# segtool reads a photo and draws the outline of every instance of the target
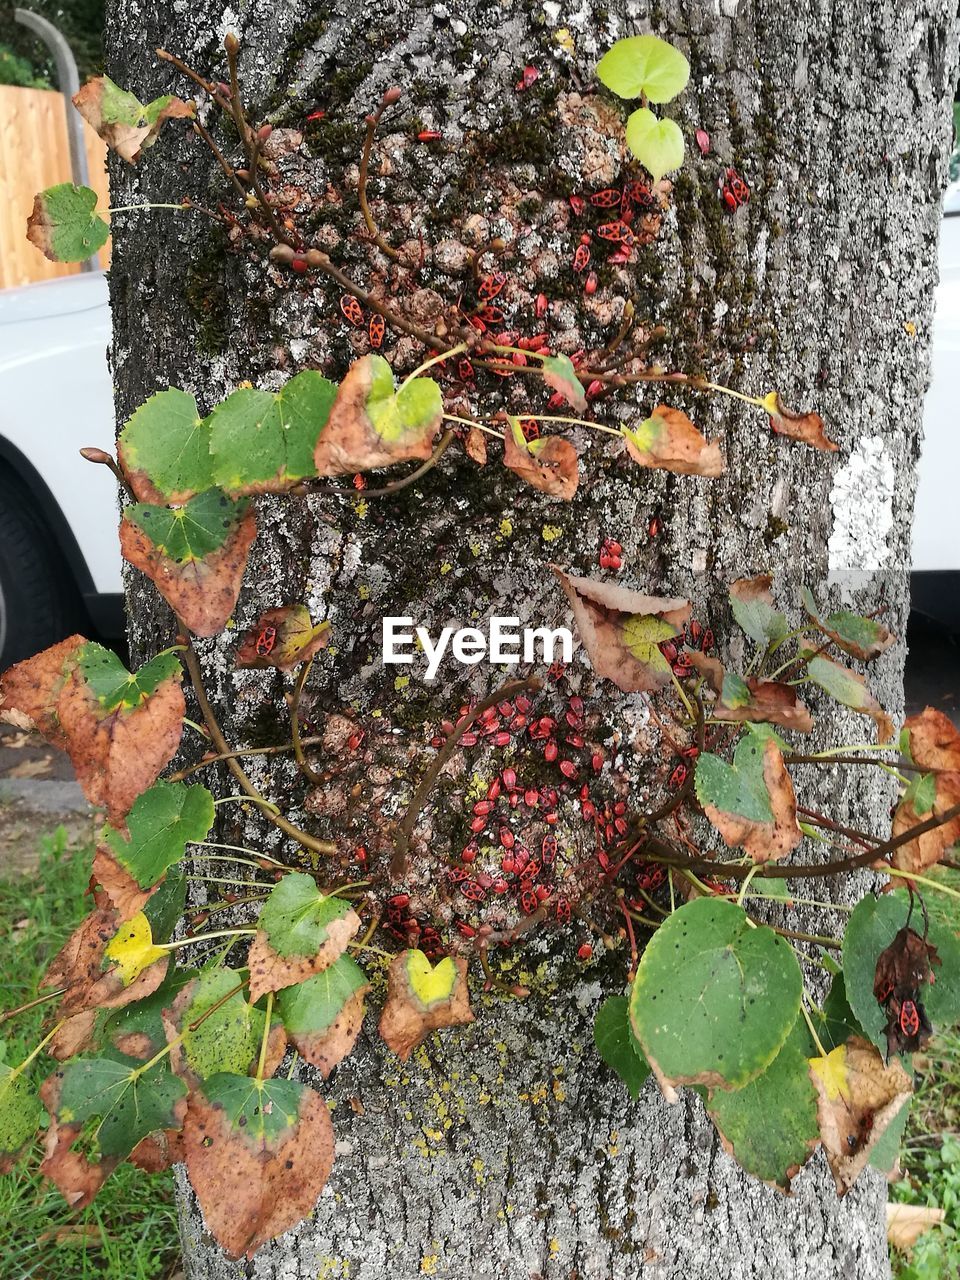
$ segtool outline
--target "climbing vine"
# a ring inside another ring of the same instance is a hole
[[[387,1048],[405,1060],[431,1032],[472,1022],[470,985],[523,1000],[511,958],[535,932],[571,942],[581,965],[610,951],[629,993],[608,997],[595,1019],[596,1050],[635,1098],[651,1072],[669,1100],[682,1085],[699,1090],[726,1147],[747,1171],[782,1189],[821,1143],[842,1195],[868,1163],[891,1168],[910,1093],[909,1055],[925,1047],[933,1026],[960,1021],[960,944],[927,913],[926,891],[955,892],[930,873],[960,837],[960,735],[933,709],[907,721],[900,738],[860,672],[895,641],[880,617],[824,610],[809,590],[780,609],[770,577],[733,582],[728,599],[746,651],[739,671],[717,658],[717,639],[685,599],[655,597],[618,585],[623,547],[607,537],[593,578],[550,565],[596,679],[644,702],[654,763],[648,788],[638,789],[612,696],[583,697],[581,673],[559,661],[533,665],[484,699],[452,708],[412,759],[402,813],[371,826],[349,815],[323,816],[322,796],[397,758],[386,733],[347,709],[317,725],[303,704],[310,669],[337,636],[303,604],[272,599],[234,645],[237,667],[275,670],[289,681],[289,740],[255,748],[229,743],[207,693],[193,637],[215,637],[230,625],[257,530],[256,496],[351,493],[387,502],[457,447],[482,468],[492,439],[505,469],[545,495],[569,501],[582,478],[577,439],[596,430],[639,467],[716,478],[726,461],[683,410],[659,402],[638,423],[619,393],[647,385],[732,397],[768,419],[774,432],[819,450],[835,450],[818,413],[789,411],[776,390],[757,396],[658,363],[629,299],[602,348],[562,351],[551,337],[551,299],[514,300],[501,239],[481,240],[469,254],[469,287],[413,317],[379,281],[363,283],[302,231],[276,162],[293,140],[249,118],[240,92],[237,40],[226,38],[227,81],[211,81],[163,49],[158,56],[198,90],[205,105],[165,95],[145,105],[104,77],[79,92],[75,105],[124,161],[137,163],[168,121],[185,121],[214,156],[227,190],[216,208],[170,205],[211,219],[282,284],[315,274],[339,287],[339,318],[365,347],[338,384],[308,368],[273,392],[242,385],[213,407],[172,386],[150,397],[121,428],[116,455],[88,447],[85,459],[113,470],[127,498],[119,533],[123,557],[150,579],[176,616],[176,643],[135,672],[79,634],[8,670],[0,681],[0,715],[67,751],[88,799],[104,813],[91,875],[93,909],[52,962],[36,1000],[56,1005],[48,1033],[20,1065],[0,1064],[0,1165],[9,1169],[49,1115],[43,1168],[74,1206],[87,1204],[121,1159],[152,1169],[184,1160],[210,1229],[230,1256],[246,1256],[309,1213],[332,1168],[334,1128],[320,1090],[296,1077],[300,1057],[326,1078],[355,1046],[371,989],[382,994],[379,1029]],[[600,272],[629,267],[638,246],[655,242],[685,150],[678,124],[651,111],[682,93],[690,71],[681,52],[653,36],[623,39],[598,63],[598,79],[619,98],[641,103],[620,127],[627,159],[617,185],[568,195],[562,228],[585,303],[598,294]],[[889,839],[841,824],[798,800],[791,767],[883,768],[901,787]],[[110,232],[91,192],[65,184],[38,194],[28,235],[52,259],[88,258]],[[367,191],[379,124],[404,98],[392,87],[364,121],[355,198],[367,243],[416,281],[426,259],[379,228]],[[260,755],[289,755],[317,797],[322,833],[297,825],[256,787],[242,761]],[[876,740],[805,754],[792,740],[815,726],[801,695],[811,686],[873,722]],[[250,806],[292,843],[288,859],[211,838],[220,807]],[[804,894],[803,884],[867,869],[885,874],[887,892],[850,907]],[[751,197],[745,180],[727,167],[718,194],[730,217]],[[224,765],[238,794],[219,798],[192,777]],[[211,109],[229,120],[237,154],[223,151],[202,119]],[[366,473],[413,462],[417,468],[372,488]],[[499,386],[503,407],[488,415],[472,406]],[[805,838],[832,860],[794,860]],[[797,928],[796,911],[824,921],[820,934]],[[528,93],[541,71],[525,66],[515,90]],[[470,761],[463,787],[448,768],[455,757]],[[35,1079],[42,1054],[57,1064],[39,1087]],[[184,676],[201,720],[187,717]],[[436,130],[417,129],[418,145],[438,142]]]

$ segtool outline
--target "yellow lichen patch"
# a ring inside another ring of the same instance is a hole
[[[559,1241],[555,1238],[551,1238],[548,1245],[551,1255],[555,1255],[559,1253],[560,1246]]]
[[[439,571],[441,576],[445,576],[451,572],[454,566],[449,562],[444,562],[440,567]]]
[[[370,596],[370,590],[368,584],[361,584],[358,588],[358,595],[361,600],[369,600]]]
[[[541,535],[544,541],[551,543],[560,539],[563,535],[563,529],[554,525],[544,525],[542,529]]]
[[[608,1157],[615,1158],[620,1155],[619,1134],[617,1130],[612,1130],[609,1135],[607,1150]]]
[[[469,549],[475,558],[479,558],[483,548],[481,544],[477,542],[473,542],[469,544]]]
[[[422,1256],[420,1267],[421,1274],[427,1275],[431,1275],[435,1274],[440,1261],[440,1254],[430,1254]]]
[[[410,676],[399,676],[395,678],[394,685],[396,693],[402,692],[410,683]]]
[[[359,518],[363,519],[367,516],[369,509],[368,503],[363,498],[356,498],[354,504],[355,512]]]
[[[482,1186],[486,1180],[485,1165],[482,1159],[477,1158],[472,1163],[475,1179],[478,1186]]]
[[[511,537],[513,533],[513,526],[512,522],[509,518],[505,518],[500,522],[498,537],[500,539],[506,539]]]
[[[558,45],[572,57],[575,52],[575,45],[573,37],[568,28],[561,28],[556,32],[554,37]]]
[[[350,1275],[350,1259],[326,1256],[321,1260],[320,1267],[315,1280],[335,1280],[339,1278],[343,1280]]]
[[[552,1086],[553,1095],[555,1100],[559,1103],[566,1101],[566,1093],[562,1083],[558,1080],[554,1080]]]

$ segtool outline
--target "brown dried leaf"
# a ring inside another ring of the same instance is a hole
[[[671,681],[671,667],[658,648],[660,643],[680,635],[691,611],[690,601],[677,598],[652,597],[607,582],[577,577],[551,565],[571,605],[584,647],[596,674],[611,680],[624,692],[651,691]]]
[[[21,728],[35,727],[48,742],[60,749],[66,749],[67,741],[57,712],[60,693],[74,668],[78,651],[88,643],[83,636],[75,634],[36,655],[9,668],[0,678],[0,720]]]
[[[237,651],[237,667],[265,669],[271,667],[284,671],[289,671],[312,658],[329,643],[330,635],[330,623],[324,622],[314,625],[307,608],[303,604],[267,609],[246,633]]]
[[[59,1008],[60,1017],[68,1017],[96,1007],[118,1008],[152,994],[162,982],[169,964],[169,955],[163,955],[147,965],[130,983],[124,985],[119,963],[109,963],[104,969],[106,949],[115,937],[122,922],[115,911],[101,908],[94,911],[83,920],[54,958],[40,983],[40,989],[66,987]]]
[[[146,575],[193,633],[202,637],[212,636],[221,631],[233,612],[239,593],[250,547],[256,536],[256,521],[254,509],[251,503],[235,523],[218,549],[203,557],[180,562],[164,553],[125,511],[120,528],[120,544],[123,557]]]
[[[191,1183],[200,1203],[206,1224],[230,1258],[252,1257],[263,1244],[296,1224],[312,1210],[333,1166],[334,1134],[327,1105],[314,1090],[301,1085],[299,1108],[293,1123],[281,1127],[276,1103],[266,1102],[271,1109],[260,1122],[240,1127],[222,1104],[210,1101],[203,1091],[210,1088],[210,1082],[190,1095],[183,1132],[183,1148]]]
[[[577,454],[573,445],[563,437],[553,436],[527,443],[518,427],[514,427],[516,420],[511,418],[504,431],[504,465],[532,487],[547,494],[569,500],[575,495],[578,486],[579,474]]]
[[[145,1137],[134,1147],[127,1159],[134,1166],[148,1173],[162,1172],[175,1164],[184,1162],[185,1158],[182,1130],[162,1130]]]
[[[923,769],[960,772],[960,734],[950,719],[942,712],[928,705],[922,712],[907,719],[903,725],[909,734],[910,750],[913,762]]]
[[[476,427],[471,427],[468,431],[464,443],[465,452],[472,460],[482,466],[487,463],[487,447],[485,434]]]
[[[334,1021],[324,1031],[308,1033],[290,1033],[290,1039],[303,1058],[309,1063],[320,1070],[324,1079],[328,1078],[333,1070],[351,1051],[361,1030],[364,1013],[364,997],[369,988],[368,984],[356,991],[346,1002]]]
[[[108,848],[98,846],[93,860],[92,873],[106,895],[116,912],[119,922],[124,922],[143,909],[144,905],[163,882],[163,878],[150,888],[142,890],[134,877],[118,863]]]
[[[785,406],[778,392],[774,391],[764,397],[764,407],[769,415],[771,426],[774,432],[807,444],[817,449],[828,451],[835,451],[840,447],[826,436],[824,422],[820,415],[814,412],[802,413],[795,413]]]
[[[82,1152],[71,1150],[80,1133],[82,1125],[62,1124],[56,1119],[61,1087],[60,1075],[56,1071],[40,1087],[40,1097],[51,1118],[44,1142],[45,1156],[39,1167],[41,1173],[53,1181],[70,1208],[81,1209],[90,1204],[105,1181],[119,1162],[116,1157],[104,1157],[97,1163],[92,1163]]]
[[[177,752],[182,734],[182,720],[186,710],[179,673],[163,679],[149,696],[134,708],[122,706],[109,710],[101,706],[88,684],[75,672],[62,688],[58,704],[58,713],[68,752],[79,782],[91,804],[105,807],[110,820],[115,824],[127,814],[136,799],[149,788]]]
[[[292,955],[281,955],[271,946],[267,932],[259,928],[249,950],[247,963],[250,975],[250,999],[253,1004],[268,991],[277,991],[301,982],[333,964],[343,952],[360,927],[360,917],[352,908],[326,925],[326,938],[315,954],[306,956]]]
[[[95,1042],[94,1034],[98,1013],[97,1008],[90,1008],[65,1019],[47,1046],[46,1052],[58,1061],[63,1061],[76,1055],[91,1047]]]
[[[810,1059],[810,1073],[817,1095],[819,1124],[825,1153],[835,1180],[838,1195],[845,1195],[868,1162],[872,1150],[912,1093],[912,1081],[897,1060],[887,1067],[875,1046],[859,1036],[853,1036],[824,1058]]]
[[[388,972],[388,994],[379,1025],[379,1032],[385,1043],[404,1061],[429,1033],[440,1028],[471,1023],[475,1019],[470,1006],[467,982],[467,961],[463,958],[446,957],[434,967],[420,950],[407,950],[398,954],[391,963]]]
[[[911,1249],[921,1235],[944,1222],[946,1214],[943,1208],[888,1202],[886,1206],[886,1230],[888,1242],[901,1253],[906,1253]]]
[[[429,458],[433,450],[433,439],[442,420],[442,404],[414,428],[378,432],[367,409],[372,397],[375,402],[387,399],[393,392],[393,380],[389,365],[379,356],[367,355],[353,364],[341,382],[327,422],[318,439],[314,455],[317,472],[321,476],[348,474],[388,466],[399,461]]]
[[[895,849],[891,858],[891,865],[903,871],[920,873],[937,863],[960,839],[960,816],[917,836]],[[894,838],[902,835],[932,816],[938,816],[960,802],[960,773],[941,773],[936,776],[936,793],[931,813],[919,817],[910,801],[902,801],[895,812],[891,833]],[[877,869],[884,869],[885,864],[880,862]]]
[[[640,465],[648,468],[661,469],[677,474],[717,477],[725,471],[725,465],[717,439],[708,442],[684,412],[661,403],[653,411],[652,415],[635,430],[624,427],[623,432],[629,456]]]
[[[135,165],[143,152],[155,142],[165,120],[175,118],[192,118],[196,112],[194,104],[168,95],[144,106],[133,95],[121,89],[105,76],[88,80],[72,98],[76,110],[93,128],[107,145],[131,165]]]
[[[723,702],[724,684],[728,674],[721,662],[698,651],[688,649],[685,656],[688,662],[704,676],[718,698],[712,709],[715,718],[734,723],[752,722],[774,724],[801,732],[811,732],[814,723],[807,708],[799,699],[791,686],[775,681],[749,677],[741,681],[749,693],[749,700],[745,702],[736,701],[730,707]]]

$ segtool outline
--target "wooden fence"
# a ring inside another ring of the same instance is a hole
[[[0,289],[74,273],[80,266],[49,262],[26,238],[26,221],[32,209],[35,193],[49,186],[72,179],[66,123],[65,100],[59,92],[0,85]],[[91,186],[99,195],[98,207],[106,208],[109,204],[104,145],[92,129],[84,125]],[[109,242],[100,253],[101,265],[106,266],[109,259]]]

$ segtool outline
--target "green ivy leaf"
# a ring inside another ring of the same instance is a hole
[[[321,972],[278,993],[278,1006],[281,1018],[288,1032],[299,1035],[326,1031],[341,1013],[346,1003],[360,990],[368,986],[367,978],[360,966],[349,956],[343,955]]]
[[[64,1066],[57,1115],[59,1122],[70,1124],[98,1119],[95,1135],[102,1155],[123,1158],[147,1135],[165,1129],[178,1129],[182,1123],[178,1104],[187,1092],[185,1085],[170,1072],[165,1058],[145,1072],[141,1062],[119,1054],[111,1054],[100,1058],[72,1060]]]
[[[647,34],[619,39],[600,61],[596,69],[598,77],[605,86],[622,98],[633,99],[645,94],[649,101],[659,104],[670,101],[682,92],[688,82],[690,70],[688,61],[676,47],[656,36]]]
[[[126,819],[128,836],[111,827],[104,828],[103,838],[115,858],[137,881],[141,888],[148,888],[155,884],[170,866],[182,859],[187,844],[202,841],[212,826],[215,814],[213,798],[205,787],[158,781],[136,801]]]
[[[849,919],[843,939],[843,973],[849,1005],[867,1037],[886,1053],[885,1027],[888,1016],[875,999],[873,991],[877,959],[906,921],[909,909],[909,899],[905,890],[898,890],[877,897],[867,896],[857,905]],[[960,943],[955,934],[932,918],[927,935],[928,941],[936,947],[942,964],[934,970],[935,982],[923,988],[920,997],[933,1024],[941,1029],[952,1028],[960,1019]]]
[[[789,625],[785,616],[772,605],[771,580],[766,574],[755,578],[739,580],[730,588],[729,597],[735,619],[747,635],[758,644],[766,646],[779,644],[789,634]]]
[[[22,1150],[38,1131],[43,1111],[37,1092],[29,1078],[19,1069],[0,1061],[0,1174],[9,1172]]]
[[[797,1023],[773,1061],[760,1075],[740,1089],[733,1091],[713,1090],[706,1105],[727,1150],[747,1172],[780,1189],[788,1189],[792,1178],[813,1152],[819,1140],[819,1131],[816,1096],[809,1074],[804,1034]]]
[[[183,1052],[189,1065],[202,1080],[221,1072],[245,1075],[257,1053],[264,1032],[265,1014],[251,1006],[240,990],[209,1015],[193,1030],[189,1028],[240,983],[237,970],[218,967],[202,971],[191,990],[185,990],[176,1010],[178,1028],[183,1034]]]
[[[125,425],[119,436],[118,451],[121,464],[136,497],[142,502],[181,503],[214,486],[210,444],[209,420],[200,418],[194,397],[176,388],[169,388],[152,396],[137,409]]]
[[[108,224],[96,213],[97,195],[92,189],[65,183],[51,187],[36,195],[33,210],[28,220],[27,238],[50,260],[60,262],[76,262],[83,261],[95,254],[106,242],[110,234]]]
[[[572,407],[581,413],[586,412],[587,404],[584,389],[576,373],[575,367],[568,356],[562,354],[544,358],[541,367],[544,382],[553,390],[561,393]]]
[[[330,925],[345,918],[351,910],[350,902],[334,895],[323,895],[312,877],[304,873],[294,872],[284,876],[271,891],[262,909],[258,923],[260,929],[264,931],[273,950],[282,957],[299,957],[314,956],[328,940]]]
[[[918,819],[924,818],[932,811],[936,796],[936,775],[914,773],[904,795],[902,803],[911,806]]]
[[[180,673],[180,662],[174,654],[160,654],[134,673],[130,673],[114,652],[94,642],[87,642],[78,653],[78,670],[97,702],[105,711],[136,708],[158,689],[161,683]]]
[[[184,875],[168,876],[148,900],[144,907],[143,911],[151,925],[152,936],[156,942],[169,941],[179,920],[185,909],[187,883]]]
[[[212,489],[198,495],[181,507],[169,508],[140,503],[126,507],[125,516],[144,532],[159,552],[180,565],[203,560],[222,548],[233,533],[249,507],[248,499],[231,500],[220,489]]]
[[[641,958],[630,1001],[631,1028],[653,1070],[669,1084],[703,1084],[720,1088],[741,1088],[767,1068],[779,1052],[799,1014],[802,983],[801,969],[789,945],[767,926],[752,927],[742,908],[730,902],[705,897],[688,903],[673,912],[655,932]]]
[[[594,1041],[601,1058],[622,1080],[634,1101],[638,1098],[644,1082],[650,1073],[650,1068],[631,1034],[629,1019],[629,1002],[626,996],[614,996],[605,1000],[598,1011],[594,1025]]]
[[[821,619],[812,593],[804,587],[802,593],[805,610],[821,632],[831,638],[844,652],[857,659],[865,662],[873,660],[893,644],[895,638],[888,628],[873,619],[844,610],[833,612]]]
[[[910,1111],[911,1099],[907,1099],[884,1131],[871,1151],[868,1163],[888,1177],[892,1173],[900,1157],[902,1141]]]
[[[166,1045],[166,1036],[161,1015],[164,1009],[170,1008],[180,991],[198,976],[195,969],[176,969],[171,966],[158,989],[143,999],[107,1012],[102,1024],[103,1039],[117,1050],[127,1056],[145,1060],[160,1051]]]
[[[277,394],[246,388],[238,389],[213,411],[208,420],[214,482],[233,496],[263,492],[282,492],[303,478],[316,475],[314,451],[321,432],[326,425],[337,391],[336,385],[314,370],[308,370],[293,376]]]
[[[627,145],[633,154],[649,172],[654,182],[659,182],[664,175],[680,168],[684,158],[684,141],[682,133],[675,121],[668,119],[658,120],[649,108],[641,108],[631,114],[627,122],[626,133]]]
[[[785,855],[799,843],[801,833],[797,821],[795,796],[776,737],[748,726],[735,749],[732,764],[712,753],[704,752],[697,759],[695,771],[696,794],[710,821],[721,833],[728,844],[741,846],[758,860]]]
[[[245,1142],[251,1145],[262,1142],[274,1144],[297,1124],[301,1103],[308,1086],[294,1080],[274,1079],[260,1081],[252,1077],[223,1072],[212,1075],[204,1082],[203,1092],[214,1106],[222,1108],[231,1127],[243,1136]]]
[[[880,742],[890,742],[894,736],[894,725],[867,687],[863,676],[837,663],[822,654],[811,658],[807,664],[807,674],[810,680],[821,688],[838,703],[872,717],[877,725],[878,738]]]
[[[395,444],[410,436],[416,436],[437,423],[442,415],[442,395],[437,382],[425,377],[419,377],[402,385],[399,391],[395,391],[393,371],[387,361],[378,356],[370,356],[373,363],[371,383],[366,405],[366,412],[377,435],[388,444]]]

